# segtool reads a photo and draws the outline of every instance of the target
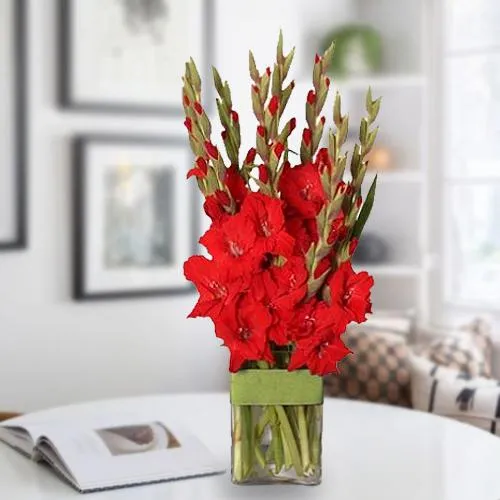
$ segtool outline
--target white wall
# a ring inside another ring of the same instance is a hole
[[[69,139],[76,133],[97,132],[159,134],[177,132],[183,136],[182,120],[163,120],[140,117],[81,114],[60,110],[55,106],[56,44],[56,20],[55,0],[31,0],[29,10],[30,124],[29,207],[29,247],[25,252],[0,253],[0,408],[26,410],[87,399],[171,391],[215,390],[226,388],[227,359],[208,321],[184,319],[195,301],[195,296],[112,302],[76,303],[71,301],[71,212]],[[320,26],[328,26],[330,12],[338,22],[346,0],[333,4],[327,0],[301,1],[219,1],[217,7],[216,59],[220,71],[233,85],[234,101],[246,105],[237,107],[248,118],[250,100],[247,73],[247,50],[252,46],[260,66],[272,61],[279,26],[284,29],[286,44],[297,43]],[[246,132],[253,139],[254,123],[250,121],[252,129]]]

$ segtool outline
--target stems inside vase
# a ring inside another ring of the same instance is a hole
[[[263,482],[280,478],[306,484],[319,482],[321,471],[321,443],[322,405],[254,406],[233,406],[233,481],[237,483],[252,482]]]

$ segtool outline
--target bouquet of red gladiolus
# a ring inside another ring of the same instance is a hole
[[[354,272],[351,259],[373,203],[376,178],[363,201],[361,190],[367,166],[365,158],[373,146],[378,129],[369,130],[379,111],[380,99],[373,101],[369,90],[366,101],[367,116],[361,120],[359,139],[350,158],[350,181],[343,180],[348,155],[341,150],[348,133],[348,116],[341,113],[341,97],[336,93],[333,114],[336,130],[328,130],[328,147],[320,147],[325,123],[322,111],[330,86],[326,71],[333,55],[333,45],[322,56],[316,55],[313,70],[313,87],[307,95],[305,110],[307,126],[303,129],[299,163],[286,144],[297,125],[294,117],[281,126],[280,120],[294,87],[294,82],[284,85],[295,51],[283,56],[281,35],[274,67],[260,73],[250,51],[251,98],[257,122],[256,147],[249,149],[242,162],[240,156],[240,127],[238,113],[234,110],[229,86],[213,68],[214,81],[218,94],[217,107],[223,130],[221,135],[229,163],[223,157],[222,151],[212,142],[210,121],[201,104],[201,81],[194,62],[188,61],[183,82],[183,103],[186,116],[185,123],[196,160],[187,177],[195,177],[205,198],[204,209],[213,223],[199,241],[213,257],[193,256],[184,265],[185,276],[198,288],[200,297],[190,317],[211,317],[217,335],[231,351],[230,372],[262,361],[272,366],[285,362],[289,371],[306,367],[314,374],[322,375],[336,371],[337,363],[350,352],[340,339],[350,321],[361,323],[371,311],[370,292],[374,280],[365,272]]]
[[[315,59],[313,69],[313,88],[308,92],[305,107],[306,126],[303,130],[299,154],[288,148],[289,137],[296,127],[296,118],[279,123],[294,88],[294,82],[285,83],[295,51],[284,56],[281,33],[274,67],[259,71],[250,51],[249,63],[253,111],[257,120],[256,144],[242,157],[239,117],[233,106],[230,89],[214,67],[213,72],[225,154],[212,140],[210,121],[201,103],[201,79],[192,59],[186,63],[183,90],[183,101],[190,144],[195,156],[194,164],[187,176],[195,178],[205,199],[204,209],[212,224],[199,241],[212,257],[192,256],[184,265],[185,276],[198,288],[199,299],[190,316],[212,318],[217,335],[230,350],[230,369],[233,373],[231,395],[233,406],[233,482],[289,481],[317,485],[321,476],[321,443],[322,387],[320,375],[336,372],[338,363],[350,352],[340,338],[350,322],[362,322],[371,311],[370,292],[374,280],[365,272],[354,272],[351,259],[374,201],[376,176],[366,195],[362,197],[362,184],[367,168],[366,156],[372,149],[378,130],[372,126],[380,108],[380,99],[373,100],[369,89],[366,99],[367,116],[361,119],[358,142],[349,156],[343,149],[348,133],[348,115],[342,115],[340,94],[336,93],[333,109],[334,129],[329,129],[324,147],[322,141],[326,119],[322,112],[330,87],[327,69],[333,55],[333,45]],[[344,180],[344,173],[349,160],[350,176]]]

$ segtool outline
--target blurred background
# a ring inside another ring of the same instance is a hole
[[[173,0],[26,0],[22,2],[0,0],[3,38],[1,52],[2,143],[0,236],[4,241],[0,253],[0,406],[24,410],[81,400],[161,392],[221,390],[227,387],[227,359],[208,320],[185,320],[197,297],[183,289],[179,262],[190,253],[189,235],[204,228],[200,207],[184,186],[186,162],[184,121],[179,109],[183,62],[191,53],[204,71],[213,63],[231,86],[234,106],[240,115],[244,151],[254,142],[255,121],[251,112],[248,49],[253,49],[259,69],[272,65],[279,28],[283,30],[286,51],[298,47],[291,77],[297,82],[288,113],[304,121],[304,100],[310,85],[313,57],[334,39],[338,42],[331,81],[342,93],[344,111],[350,112],[354,142],[368,85],[376,96],[383,96],[378,143],[371,155],[369,179],[379,172],[379,186],[374,210],[356,257],[356,264],[375,275],[374,319],[409,320],[415,329],[447,326],[486,312],[494,325],[500,302],[500,166],[499,162],[500,4],[497,0],[292,0],[189,1]],[[109,250],[157,234],[149,246],[117,253]],[[171,144],[156,148],[155,139],[173,137]],[[175,219],[160,219],[167,205]],[[93,136],[92,140],[74,143],[79,136]],[[161,203],[165,196],[174,198],[174,205]],[[117,142],[110,134],[130,139]]]

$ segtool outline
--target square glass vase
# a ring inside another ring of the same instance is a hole
[[[232,436],[231,464],[232,482],[236,484],[280,484],[285,483],[307,485],[316,485],[321,482],[322,468],[321,460],[322,452],[323,389],[322,378],[310,375],[307,371],[290,372],[283,370],[244,370],[233,375],[231,386]]]

